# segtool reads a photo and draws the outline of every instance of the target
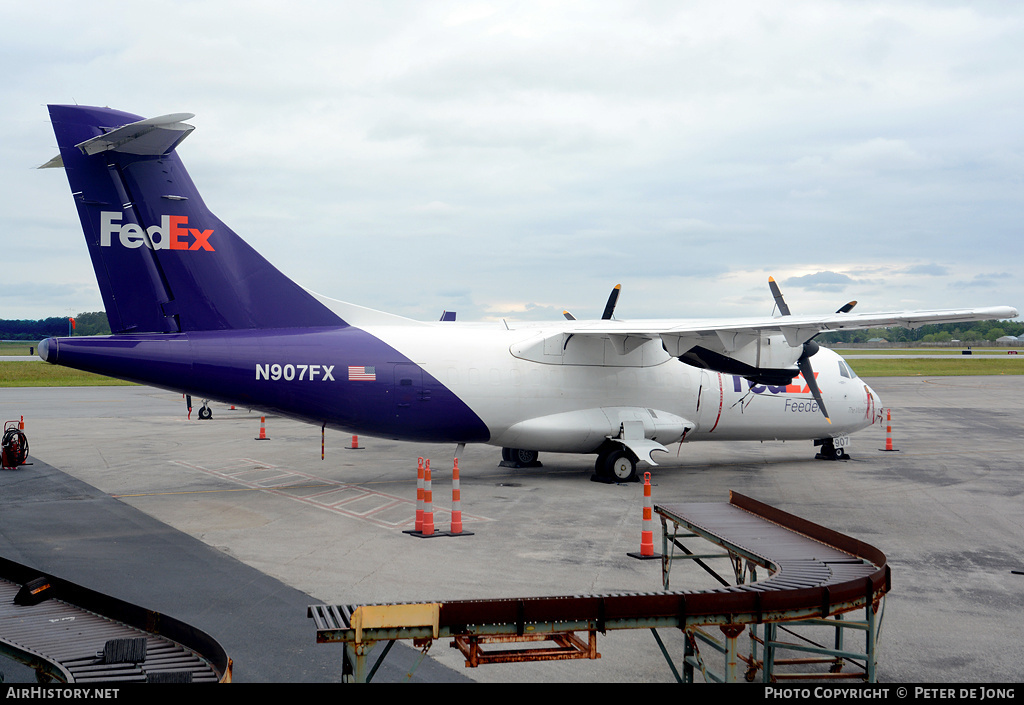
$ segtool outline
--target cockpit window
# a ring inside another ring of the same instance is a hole
[[[841,376],[852,379],[857,377],[856,373],[849,367],[847,363],[843,361],[839,361],[839,365],[840,371]]]

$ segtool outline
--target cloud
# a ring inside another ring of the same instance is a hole
[[[454,215],[461,211],[461,207],[440,201],[432,201],[425,204],[419,204],[412,207],[415,212],[433,216],[446,217]]]
[[[936,276],[945,276],[949,274],[949,268],[945,266],[936,264],[920,264],[906,267],[900,270],[902,274],[913,275]]]
[[[1005,272],[1000,273],[982,273],[976,274],[971,280],[961,280],[953,282],[951,286],[962,288],[983,288],[1000,287],[1004,286],[1008,281],[1021,278]]]
[[[848,287],[858,282],[845,274],[829,271],[822,271],[813,274],[791,277],[785,280],[786,285],[815,291],[828,292],[841,292]]]
[[[930,306],[956,307],[964,289],[945,286],[951,274],[966,282],[1016,247],[1020,234],[1019,154],[1024,153],[1021,53],[1024,7],[956,1],[937,4],[848,3],[814,0],[723,3],[537,2],[308,2],[297,5],[182,2],[171,15],[152,4],[49,2],[0,5],[0,51],[7,79],[0,100],[0,241],[9,285],[69,283],[50,296],[3,298],[5,317],[35,317],[101,306],[66,180],[58,171],[30,171],[55,153],[45,103],[103,104],[148,116],[188,110],[196,129],[178,150],[210,208],[279,268],[304,286],[331,296],[430,320],[452,305],[450,281],[473,296],[457,305],[462,320],[487,317],[491,306],[522,316],[601,306],[609,287],[621,282],[630,294],[619,309],[623,317],[744,315],[764,296],[766,273],[793,273],[794,288],[827,293],[857,285],[861,309],[890,309],[890,292],[911,287]],[[1002,303],[1021,306],[1024,282],[995,279],[985,291]],[[360,267],[345,266],[352,244],[370,245]],[[864,297],[873,266],[887,282]]]
[[[832,162],[841,168],[867,170],[872,172],[917,169],[921,168],[927,164],[927,159],[916,151],[906,140],[877,137],[855,144],[841,147],[832,154]]]

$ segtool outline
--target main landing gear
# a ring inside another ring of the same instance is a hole
[[[616,443],[608,443],[600,449],[595,464],[595,480],[602,482],[629,482],[638,481],[637,469],[638,457],[626,447]]]
[[[621,444],[610,442],[600,448],[595,465],[595,474],[592,479],[596,481],[610,483],[619,483],[639,481],[639,477],[637,473],[638,457],[630,450]],[[538,458],[540,454],[536,451],[524,449],[502,448],[502,460],[498,466],[513,468],[543,467]]]
[[[538,467],[542,466],[538,459],[540,454],[537,451],[524,449],[502,448],[502,460],[499,465],[503,467],[519,468]]]
[[[637,470],[639,459],[628,447],[609,441],[600,448],[595,463],[595,473],[592,479],[599,482],[614,483],[636,482],[640,480]],[[513,468],[542,467],[537,451],[524,449],[502,448],[502,460],[499,466]],[[815,459],[824,460],[848,460],[852,457],[847,453],[842,442],[838,443],[832,438],[814,440],[814,446],[820,446],[820,451],[815,455]]]

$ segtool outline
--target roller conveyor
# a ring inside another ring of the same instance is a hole
[[[39,682],[86,683],[150,682],[173,683],[231,682],[231,663],[219,644],[206,634],[174,619],[101,594],[51,576],[42,576],[29,568],[0,558],[0,652],[35,669]]]
[[[672,557],[662,555],[664,592],[492,599],[380,605],[313,605],[307,610],[316,625],[318,643],[346,643],[345,675],[360,681],[372,674],[363,661],[375,642],[408,639],[428,645],[434,639],[450,637],[466,655],[468,667],[493,662],[599,657],[594,644],[594,634],[612,629],[661,628],[691,629],[714,624],[730,634],[748,625],[834,618],[857,608],[874,609],[890,587],[890,575],[884,554],[871,546],[732,492],[729,503],[673,504],[654,507],[662,519],[665,549],[678,540],[667,528],[670,523],[725,548],[734,559],[765,568],[771,575],[765,580],[693,592],[667,590]],[[540,639],[544,634],[556,645],[549,650],[530,650],[520,659],[504,651],[490,662],[481,645]],[[591,636],[585,646],[578,638],[576,648],[565,647],[565,636],[585,631]]]

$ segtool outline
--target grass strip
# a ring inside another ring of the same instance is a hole
[[[905,355],[914,355],[967,357],[960,348],[948,349],[893,348],[889,349],[845,349],[835,348],[834,351],[845,357],[855,357],[863,355],[890,355],[894,356]],[[1008,355],[1012,357],[1006,348],[978,347],[972,349],[972,354],[983,355]],[[1015,347],[1009,350],[1016,350]]]
[[[134,384],[104,376],[50,364],[40,361],[9,361],[0,363],[0,387],[54,387],[77,386],[122,386]]]
[[[38,348],[38,342],[27,342],[19,343],[6,342],[0,343],[0,356],[24,356],[37,354]]]
[[[1024,360],[1012,355],[1006,358],[940,357],[935,358],[913,358],[869,359],[847,358],[847,362],[859,376],[866,377],[946,376],[997,375],[1024,375]]]

